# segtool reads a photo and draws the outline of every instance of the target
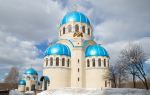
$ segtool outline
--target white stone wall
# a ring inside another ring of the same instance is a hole
[[[18,91],[23,92],[25,92],[25,85],[18,85]]]
[[[46,60],[47,57],[48,59],[49,60],[47,66],[44,60],[44,63],[43,76],[47,76],[50,80],[50,84],[48,85],[48,89],[53,89],[66,87],[70,87],[70,79],[71,67],[70,69],[71,65],[71,62],[70,57],[65,56],[61,56],[58,55],[54,56],[48,56],[44,58]],[[56,60],[54,60],[58,57],[59,59],[59,66],[56,66]],[[65,62],[64,66],[62,66],[62,58],[65,58]],[[50,64],[50,58],[53,58],[53,65]],[[68,59],[70,60],[69,62],[69,66],[68,63]]]
[[[109,60],[108,62],[109,58],[107,57],[98,57],[94,56],[96,57],[87,57],[86,60],[86,69],[85,67],[86,72],[85,77],[86,75],[86,80],[85,78],[86,84],[86,88],[110,88],[111,86],[110,80],[109,79],[107,75],[108,75],[109,67]],[[93,61],[91,60],[95,59],[95,65],[93,65]],[[90,61],[89,67],[87,61],[89,58],[89,63]],[[104,58],[106,61],[105,66],[104,63]],[[98,60],[101,59],[100,64]]]

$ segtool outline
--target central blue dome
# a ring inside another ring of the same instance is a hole
[[[51,46],[48,47],[45,52],[45,56],[50,55],[62,55],[71,56],[70,50],[68,46],[62,44],[56,43],[58,44],[55,44]]]
[[[26,85],[26,81],[24,80],[19,80],[18,84],[21,85]]]
[[[38,75],[37,71],[32,68],[30,68],[26,70],[24,74],[34,75]]]
[[[94,45],[88,46],[85,53],[86,57],[95,56],[104,56],[109,57],[108,53],[107,52],[101,45],[95,44]]]
[[[62,20],[61,24],[59,25],[62,25],[72,21],[77,22],[85,23],[90,25],[90,21],[89,20],[85,15],[80,12],[74,11],[67,13]]]

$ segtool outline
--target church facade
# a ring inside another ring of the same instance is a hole
[[[46,88],[48,89],[52,89],[68,87],[87,88],[106,88],[111,87],[111,82],[108,77],[109,65],[109,56],[107,52],[102,45],[96,43],[93,39],[93,28],[90,23],[89,19],[83,13],[75,11],[71,12],[67,13],[62,20],[58,31],[59,37],[58,41],[54,44],[51,45],[46,49],[45,54],[43,66],[43,80],[45,76],[45,78],[49,78],[50,81]]]

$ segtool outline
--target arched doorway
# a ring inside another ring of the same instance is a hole
[[[35,85],[32,85],[31,87],[31,91],[34,91],[35,89]]]
[[[42,90],[47,90],[48,85],[50,84],[50,80],[49,80],[48,76],[42,76],[40,79],[42,86]]]

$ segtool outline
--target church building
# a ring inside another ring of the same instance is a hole
[[[43,90],[47,90],[63,88],[69,87],[70,88],[97,88],[95,89],[102,88],[110,88],[111,86],[111,80],[110,82],[108,71],[109,73],[109,55],[105,48],[100,44],[96,43],[93,39],[93,28],[87,16],[80,12],[76,11],[71,11],[66,14],[61,21],[60,24],[59,28],[57,32],[59,34],[58,41],[54,44],[50,44],[45,51],[44,61],[43,66],[43,74],[41,78],[39,78],[41,82],[41,89]],[[36,88],[37,78],[37,72],[32,70],[29,70],[25,75],[25,80],[21,80],[19,84],[21,84],[19,87],[23,87],[21,85],[27,85],[22,88],[19,89],[22,90],[32,90],[35,86]],[[34,81],[27,82],[29,81],[26,81],[29,77]],[[99,32],[101,31],[97,31],[95,32]],[[33,85],[29,84],[32,83]]]
[[[60,26],[58,32],[59,36],[58,40],[55,44],[49,45],[45,52],[44,62],[43,65],[43,79],[45,78],[44,77],[49,78],[50,82],[46,82],[48,83],[45,88],[48,89],[54,89],[67,87],[84,88],[106,88],[111,87],[111,83],[107,76],[108,74],[107,75],[109,68],[109,56],[105,48],[101,45],[96,43],[93,39],[93,28],[87,16],[86,17],[83,13],[76,11],[71,11],[65,15],[60,23]]]

